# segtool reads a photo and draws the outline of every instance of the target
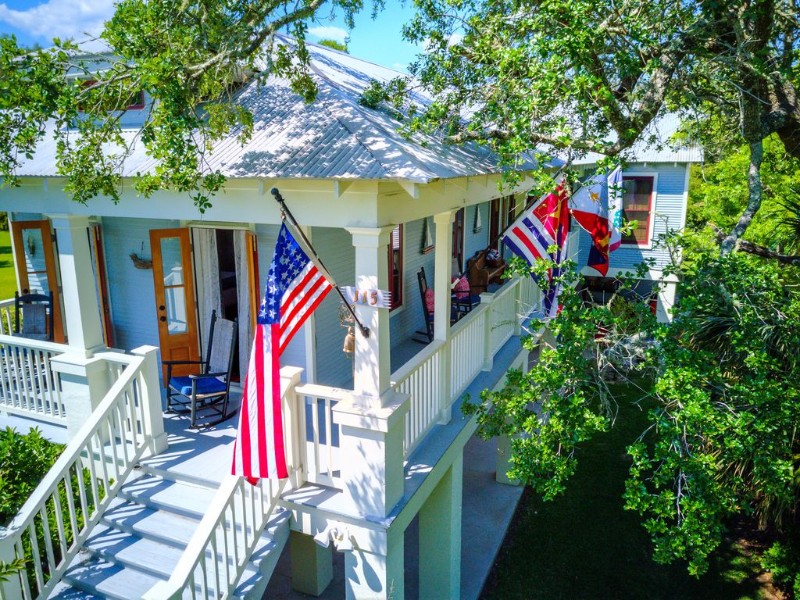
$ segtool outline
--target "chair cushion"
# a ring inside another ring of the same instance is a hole
[[[428,313],[433,313],[435,309],[434,310],[435,304],[434,293],[433,289],[430,288],[425,291],[425,308]]]
[[[460,277],[453,288],[455,295],[458,300],[463,300],[468,298],[470,294],[470,284],[467,277]]]
[[[197,394],[201,395],[225,392],[226,384],[215,377],[204,378],[197,379]],[[170,379],[169,386],[177,391],[181,394],[187,396],[191,396],[192,392],[192,379],[188,376],[178,376]]]

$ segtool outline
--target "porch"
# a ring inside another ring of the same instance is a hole
[[[482,306],[449,329],[446,336],[426,346],[410,345],[393,354],[411,353],[413,358],[391,374],[392,389],[409,394],[398,446],[400,488],[397,502],[388,499],[385,517],[364,511],[348,486],[348,462],[341,462],[339,454],[351,431],[336,432],[336,402],[348,404],[348,392],[299,382],[299,369],[284,368],[284,411],[292,479],[271,511],[262,525],[242,525],[254,531],[280,517],[286,527],[289,512],[293,515],[292,527],[298,534],[313,535],[325,529],[326,524],[348,521],[354,540],[365,530],[399,531],[403,558],[392,557],[402,566],[408,597],[426,596],[418,587],[427,564],[421,556],[429,542],[419,540],[418,520],[443,473],[458,466],[457,515],[461,532],[453,549],[460,553],[456,563],[462,597],[477,597],[522,490],[493,482],[497,458],[494,446],[472,438],[476,423],[463,417],[461,409],[466,393],[476,398],[481,390],[501,384],[508,366],[526,366],[519,342],[520,322],[535,302],[536,290],[529,282],[511,281],[493,294],[484,295]],[[220,489],[210,504],[226,506],[219,496],[230,483],[229,470],[236,419],[209,430],[189,431],[186,420],[157,412],[161,425],[148,424],[144,414],[137,417],[143,431],[158,439],[160,426],[166,432],[165,449],[137,461],[134,454],[121,471],[117,466],[103,485],[109,488],[112,508],[115,494],[127,499],[126,473],[134,471],[208,489],[209,495]],[[95,432],[106,429],[107,434],[91,433],[88,444],[72,449],[73,462],[89,454],[104,454],[107,438],[122,440],[112,427],[123,427],[125,410],[140,410],[151,392],[141,380],[127,395],[129,408],[117,404],[108,422],[93,413]],[[288,536],[288,526],[273,558],[275,572],[267,589],[272,594],[289,594],[291,570],[289,552],[280,552]],[[334,578],[322,597],[359,597],[341,564],[351,552],[332,552]],[[203,546],[194,549],[202,564],[193,563],[187,574],[188,585],[196,586],[210,567],[202,566]],[[65,370],[56,369],[52,375],[62,383],[53,387],[63,394],[71,384]],[[140,365],[140,372],[157,370],[154,351],[145,352],[149,366]],[[195,512],[204,516],[196,529],[203,529],[207,521],[220,518],[199,508]],[[19,338],[2,337],[5,348],[26,346]],[[243,498],[248,491],[229,488],[228,499]],[[5,409],[20,413],[19,402],[12,396]],[[186,540],[187,548],[198,542],[196,533]],[[123,553],[129,542],[115,542],[115,547]],[[206,540],[221,539],[212,527]],[[53,501],[43,496],[38,511]],[[103,370],[121,377],[122,369]],[[66,415],[49,414],[51,423]],[[64,482],[64,474],[49,477]],[[103,355],[102,360],[114,360],[114,355]],[[124,459],[114,453],[113,462]],[[384,486],[393,475],[387,472]],[[64,566],[68,574],[76,568]],[[58,364],[58,356],[48,362]],[[130,398],[140,399],[131,406]]]

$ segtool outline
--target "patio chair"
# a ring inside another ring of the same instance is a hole
[[[53,292],[51,291],[47,294],[30,293],[21,295],[15,291],[15,312],[14,335],[34,339],[50,341],[53,339],[54,324],[53,301]]]
[[[192,428],[213,426],[233,416],[236,412],[227,413],[234,353],[238,345],[238,322],[217,318],[216,311],[212,311],[206,361],[163,361],[167,369],[167,411],[190,415]],[[186,376],[171,376],[174,365],[197,364],[199,373]]]
[[[425,336],[425,339],[420,339],[414,338],[415,341],[422,343],[428,343],[432,342],[434,334],[433,319],[434,319],[433,300],[433,290],[428,287],[424,267],[417,272],[418,283],[425,326],[425,331],[416,331],[417,335]]]

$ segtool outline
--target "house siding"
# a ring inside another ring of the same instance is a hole
[[[666,234],[668,230],[675,231],[683,228],[686,174],[687,164],[634,164],[625,169],[622,175],[630,175],[638,173],[657,173],[655,213],[651,238],[657,241],[660,236]],[[666,249],[653,247],[649,249],[623,245],[611,255],[611,269],[634,269],[645,260],[654,259],[654,268],[661,269],[669,263],[669,255]],[[586,266],[592,239],[586,231],[580,230],[577,262],[579,268]],[[577,226],[573,220],[573,226]]]
[[[136,269],[129,257],[131,251],[146,257],[152,257],[150,245],[150,230],[179,227],[179,221],[121,218],[102,218],[103,240],[107,271],[111,315],[114,331],[114,340],[117,347],[128,350],[144,345],[159,346],[159,341],[153,275],[153,270]]]
[[[490,203],[486,202],[479,205],[468,207],[466,211],[465,224],[464,265],[462,265],[462,269],[466,270],[466,264],[467,260],[488,246]],[[481,222],[481,231],[474,233],[475,214],[476,210],[480,212]]]

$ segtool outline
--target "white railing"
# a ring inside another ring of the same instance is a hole
[[[341,488],[341,465],[339,460],[338,427],[332,421],[332,407],[352,394],[346,390],[313,384],[303,384],[295,388],[298,423],[298,439],[300,446],[300,455],[302,462],[304,479],[312,483]]]
[[[491,301],[488,326],[490,331],[489,353],[493,356],[513,334],[518,324],[517,301],[517,288],[520,280],[514,280],[507,283],[494,293]]]
[[[0,300],[0,335],[12,335],[14,331],[14,313],[15,299],[11,297],[10,299]]]
[[[30,416],[46,421],[63,422],[66,417],[65,405],[62,399],[60,375],[53,371],[50,359],[69,350],[66,345],[5,335],[0,335],[0,408],[5,412]]]
[[[450,362],[451,394],[450,402],[459,397],[474,378],[483,368],[485,361],[485,345],[484,341],[487,320],[491,309],[490,305],[482,305],[470,312],[466,318],[462,318],[451,330],[450,348],[451,356]]]
[[[391,378],[395,391],[410,395],[410,409],[405,418],[405,431],[404,451],[407,456],[438,420],[442,408],[440,403],[441,381],[446,375],[442,364],[445,342],[438,340],[434,340],[410,362],[394,373]]]
[[[223,481],[205,515],[188,544],[186,550],[177,564],[169,580],[158,583],[142,596],[146,600],[169,600],[181,598],[224,599],[231,597],[288,480],[262,479],[254,486],[241,477],[229,475]]]
[[[124,365],[124,369],[86,423],[80,429],[0,538],[0,559],[26,558],[26,566],[19,576],[0,584],[0,598],[46,598],[55,586],[124,481],[146,450],[154,451],[154,435],[163,434],[155,348],[140,349],[138,356],[109,353],[96,355],[102,360]]]

